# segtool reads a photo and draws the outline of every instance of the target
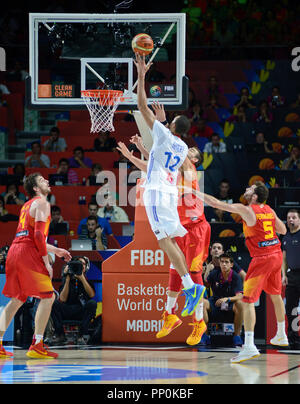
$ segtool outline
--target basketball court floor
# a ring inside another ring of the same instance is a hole
[[[75,349],[77,347],[51,348],[60,355],[58,360],[37,360],[29,359],[25,356],[26,351],[16,347],[6,347],[15,354],[14,360],[0,360],[0,384],[67,384],[71,383],[82,384],[119,384],[121,390],[126,385],[155,385],[187,385],[210,384],[300,384],[300,351],[282,350],[260,348],[261,356],[243,364],[231,364],[230,360],[238,350],[234,348],[192,348],[182,345],[146,345],[122,345],[93,346]]]

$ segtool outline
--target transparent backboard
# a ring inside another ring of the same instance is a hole
[[[82,90],[106,89],[123,90],[126,97],[120,105],[118,110],[137,109],[137,80],[136,69],[133,63],[134,55],[131,45],[132,38],[139,33],[148,33],[154,41],[154,51],[145,59],[153,64],[146,78],[146,91],[149,102],[158,100],[165,105],[166,109],[181,110],[187,108],[188,88],[188,81],[185,75],[185,14],[180,13],[172,14],[44,14],[31,13],[29,17],[30,35],[30,76],[27,82],[26,90],[27,105],[32,108],[41,109],[84,109],[85,105],[81,95]]]

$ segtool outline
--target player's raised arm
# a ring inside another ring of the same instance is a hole
[[[275,211],[273,209],[272,211],[275,217],[275,227],[276,233],[278,233],[284,235],[287,233],[286,225],[279,219]]]
[[[146,123],[152,131],[155,120],[155,116],[152,111],[148,106],[147,102],[147,98],[145,90],[145,76],[151,65],[152,64],[146,65],[145,56],[142,56],[136,53],[136,61],[134,61],[137,69],[138,77],[137,93],[138,97],[138,107]]]
[[[147,172],[147,169],[148,161],[142,160],[138,158],[133,155],[133,151],[130,152],[126,146],[123,142],[118,142],[118,145],[117,150],[118,150],[130,161],[139,169],[142,171]]]

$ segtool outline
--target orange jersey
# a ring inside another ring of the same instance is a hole
[[[281,244],[279,239],[276,234],[275,227],[275,217],[273,212],[271,208],[267,205],[260,207],[260,205],[251,205],[250,207],[252,208],[256,216],[256,224],[250,228],[244,221],[243,224],[243,228],[247,247],[250,253],[251,257],[263,256],[264,255],[272,254],[281,250]]]
[[[184,189],[180,188],[179,189],[178,212],[180,219],[181,225],[187,225],[194,222],[200,222],[206,220],[204,213],[204,206],[202,201],[197,197],[193,194]],[[191,188],[199,191],[199,185],[197,177],[197,172],[195,166],[191,165],[193,172],[193,179],[189,181],[179,174],[177,184],[179,186],[183,186],[187,188]]]
[[[29,212],[32,204],[39,196],[31,199],[22,206],[20,213],[19,221],[15,237],[13,244],[16,244],[22,242],[27,242],[35,244],[34,238],[35,218],[31,217]],[[46,223],[44,235],[46,239],[49,231],[50,220],[51,222],[51,216],[49,216]]]

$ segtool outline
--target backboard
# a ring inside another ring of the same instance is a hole
[[[148,33],[154,41],[154,50],[147,58],[147,62],[154,62],[146,77],[146,94],[149,102],[157,100],[164,104],[166,109],[183,110],[187,108],[188,98],[188,80],[185,75],[185,42],[186,22],[184,13],[142,14],[48,14],[30,13],[29,18],[29,42],[30,56],[29,77],[26,84],[26,98],[27,106],[33,109],[57,110],[86,109],[80,90],[106,88],[125,91],[126,99],[119,105],[119,110],[137,110],[137,81],[136,69],[133,62],[134,54],[130,42],[137,33]]]

